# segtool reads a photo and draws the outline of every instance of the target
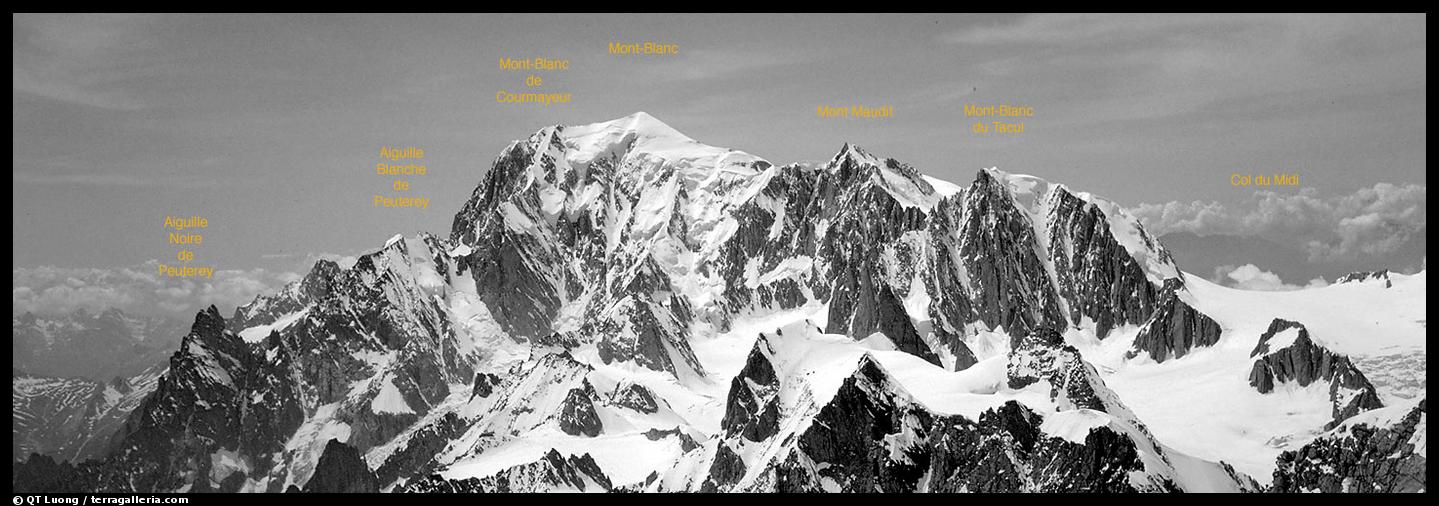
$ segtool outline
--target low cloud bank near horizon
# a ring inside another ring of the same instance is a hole
[[[1284,281],[1275,273],[1264,270],[1253,264],[1247,264],[1240,266],[1221,266],[1216,269],[1212,279],[1223,285],[1246,290],[1259,291],[1288,291],[1328,286],[1330,282],[1322,277],[1317,277],[1302,285],[1291,284]]]
[[[68,314],[80,309],[93,312],[114,308],[133,315],[160,316],[187,319],[204,307],[215,304],[226,316],[237,307],[250,302],[258,295],[274,293],[287,284],[301,278],[297,273],[259,268],[244,270],[216,270],[212,278],[166,278],[157,273],[157,262],[153,260],[139,265],[112,269],[94,268],[69,268],[48,266],[12,269],[12,314],[32,313],[48,315]]]
[[[1131,210],[1156,237],[1171,233],[1187,232],[1202,236],[1218,235],[1255,236],[1298,248],[1307,254],[1309,263],[1340,262],[1394,253],[1410,241],[1427,233],[1427,189],[1425,185],[1378,183],[1347,194],[1325,195],[1313,188],[1306,188],[1295,193],[1282,193],[1266,190],[1257,191],[1241,205],[1229,206],[1216,201],[1171,202],[1160,204],[1140,204]]]

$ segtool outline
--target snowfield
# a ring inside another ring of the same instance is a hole
[[[745,152],[702,145],[643,112],[612,121],[542,130],[507,147],[456,221],[452,238],[397,235],[350,266],[320,263],[312,275],[235,312],[245,328],[188,342],[176,355],[201,383],[222,393],[247,388],[251,371],[227,372],[237,357],[264,357],[252,368],[281,370],[234,411],[241,420],[273,392],[294,390],[295,422],[275,434],[277,451],[257,456],[211,451],[213,483],[242,471],[243,491],[273,491],[310,482],[331,439],[354,446],[387,491],[430,491],[452,485],[595,491],[605,482],[632,490],[773,490],[777,481],[802,476],[826,491],[848,487],[840,467],[894,467],[887,483],[862,482],[865,489],[952,485],[927,481],[931,456],[975,460],[941,439],[940,418],[1020,474],[1064,469],[1053,476],[1003,482],[1014,487],[1126,487],[1130,490],[1237,491],[1272,482],[1278,456],[1316,439],[1334,419],[1330,383],[1277,381],[1267,394],[1250,385],[1258,340],[1276,318],[1300,322],[1318,347],[1353,360],[1388,408],[1360,413],[1345,424],[1395,420],[1426,395],[1426,273],[1395,274],[1284,293],[1231,289],[1182,272],[1167,250],[1117,203],[1032,176],[982,168],[971,186],[944,181],[848,144],[824,166],[777,166]],[[1161,363],[1135,349],[1142,327],[1148,341],[1187,346]],[[1182,315],[1175,331],[1164,328],[1165,302],[1206,323],[1201,344]],[[1296,341],[1299,329],[1288,329],[1269,341],[1271,353]],[[823,433],[857,419],[874,421],[874,430]],[[829,447],[873,443],[862,456]],[[835,460],[816,463],[809,449]]]
[[[1224,329],[1220,342],[1212,348],[1201,348],[1180,359],[1158,363],[1142,358],[1124,361],[1123,356],[1138,329],[1130,329],[1100,342],[1077,336],[1071,341],[1106,372],[1105,379],[1164,442],[1196,457],[1227,462],[1264,484],[1270,480],[1277,454],[1302,446],[1321,432],[1330,415],[1328,384],[1286,385],[1269,394],[1260,394],[1247,383],[1252,361],[1249,355],[1274,317],[1303,322],[1317,343],[1358,360],[1362,372],[1371,379],[1398,376],[1423,385],[1427,371],[1422,364],[1366,362],[1367,357],[1426,353],[1426,270],[1413,275],[1390,274],[1394,285],[1387,289],[1382,282],[1345,283],[1293,291],[1247,291],[1220,286],[1193,274],[1184,276],[1197,308],[1216,319]],[[1374,382],[1386,405],[1424,397],[1425,389],[1400,389],[1394,383]]]

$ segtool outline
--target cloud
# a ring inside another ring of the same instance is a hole
[[[1228,206],[1215,201],[1171,202],[1160,204],[1142,204],[1132,209],[1148,230],[1159,235],[1176,232],[1189,232],[1198,235],[1224,235],[1257,236],[1301,248],[1308,253],[1310,262],[1340,261],[1392,253],[1427,231],[1427,189],[1424,185],[1379,183],[1346,195],[1326,196],[1311,188],[1288,194],[1265,190],[1258,191],[1240,205]]]
[[[1172,30],[1186,26],[1211,23],[1198,17],[1163,17],[1127,15],[1075,14],[1071,15],[1035,15],[1023,17],[1012,23],[975,26],[943,35],[941,39],[946,42],[962,44],[978,45],[1039,44],[1066,44],[1086,41],[1091,43],[1105,39],[1142,37],[1158,30]]]
[[[274,271],[259,268],[247,270],[217,270],[212,278],[164,278],[157,275],[157,261],[152,261],[134,266],[109,269],[93,268],[65,268],[49,266],[12,269],[12,313],[32,312],[49,314],[68,313],[81,308],[92,311],[116,308],[135,314],[158,314],[187,318],[200,309],[213,304],[225,311],[251,301],[256,295],[275,292],[287,284],[301,278],[294,272]]]
[[[138,110],[146,106],[133,87],[134,79],[156,69],[154,56],[161,54],[152,31],[155,21],[162,19],[156,16],[127,14],[17,14],[12,16],[13,50],[12,56],[13,92],[69,103],[113,110]]]
[[[1380,183],[1345,197],[1337,204],[1336,215],[1341,217],[1338,223],[1340,242],[1337,246],[1321,245],[1330,256],[1344,255],[1352,250],[1370,254],[1383,253],[1394,250],[1427,225],[1426,189],[1422,186],[1410,184],[1402,186]]]
[[[797,54],[782,53],[774,51],[758,51],[704,48],[700,49],[681,48],[680,54],[661,59],[647,60],[644,65],[636,70],[635,75],[645,81],[701,81],[744,76],[765,69],[780,67],[790,64],[805,61],[803,57]]]
[[[42,169],[38,170],[18,169],[12,171],[14,183],[42,185],[72,185],[85,186],[154,188],[158,187],[192,189],[230,187],[233,186],[211,175],[188,174],[168,175],[144,175],[116,172],[116,167],[112,166],[104,169],[108,172],[82,172]],[[33,165],[52,167],[56,165],[41,162]]]
[[[1308,284],[1304,286],[1287,284],[1277,275],[1271,272],[1263,270],[1252,263],[1237,267],[1231,266],[1221,266],[1216,269],[1215,276],[1216,280],[1228,286],[1246,290],[1265,291],[1286,291],[1327,286],[1329,283],[1321,277],[1310,280]]]
[[[1426,20],[1423,16],[1270,14],[1264,15],[1109,15],[1035,14],[1002,23],[972,26],[939,36],[940,42],[962,46],[980,58],[975,67],[983,75],[1011,82],[1051,83],[1073,103],[1066,116],[1075,123],[1140,120],[1222,110],[1241,111],[1277,97],[1327,96],[1425,89],[1428,80],[1423,64],[1427,54]],[[1050,121],[1059,121],[1057,107],[1049,108]]]

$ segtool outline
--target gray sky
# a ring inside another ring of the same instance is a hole
[[[1425,226],[1427,16],[1359,16],[655,15],[576,15],[161,16],[13,15],[13,266],[112,269],[173,256],[160,223],[166,214],[206,216],[212,221],[199,256],[222,269],[294,270],[319,253],[351,254],[378,246],[393,233],[427,230],[442,234],[500,149],[546,125],[603,122],[642,109],[701,142],[747,151],[777,163],[830,158],[846,141],[911,164],[931,175],[966,185],[981,166],[1033,174],[1112,198],[1127,206],[1213,204],[1239,215],[1257,204],[1254,190],[1230,187],[1229,173],[1298,171],[1311,197],[1337,201],[1387,182],[1418,194],[1418,225]],[[430,175],[413,179],[415,195],[431,198],[429,210],[373,208],[373,193],[393,194],[373,169],[381,145],[425,148]],[[496,90],[522,91],[525,73],[499,70],[501,57],[569,59],[569,71],[541,73],[544,92],[572,92],[573,103],[560,105],[496,104]],[[1025,105],[1036,109],[1023,134],[978,136],[962,113],[964,103]],[[892,105],[894,119],[817,119],[820,105]],[[611,56],[607,43],[649,41],[679,44],[678,56]],[[1301,189],[1286,189],[1272,196],[1299,199]]]

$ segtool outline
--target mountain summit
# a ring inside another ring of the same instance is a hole
[[[1254,491],[1274,483],[1305,487],[1291,453],[1353,455],[1328,450],[1357,440],[1332,434],[1307,453],[1301,447],[1322,431],[1400,391],[1363,378],[1363,361],[1343,359],[1343,373],[1287,374],[1310,359],[1340,364],[1351,325],[1318,307],[1330,300],[1382,301],[1394,349],[1423,349],[1423,276],[1390,275],[1391,286],[1348,282],[1331,293],[1270,303],[1241,297],[1180,271],[1169,252],[1117,203],[1035,177],[982,168],[968,185],[951,184],[848,143],[823,166],[775,165],[747,153],[702,145],[643,112],[601,124],[546,127],[504,148],[454,218],[447,238],[426,234],[392,239],[347,269],[323,260],[305,278],[275,294],[262,295],[225,321],[214,308],[200,315],[153,392],[132,414],[105,458],[72,466],[33,456],[15,472],[15,490],[272,491],[334,488],[335,466],[367,466],[363,488],[410,492],[575,490],[686,491]],[[1256,318],[1298,318],[1326,347],[1252,358],[1246,353],[1262,340],[1279,349]],[[1422,434],[1423,417],[1415,415],[1391,434]],[[1382,478],[1401,484],[1422,459],[1402,458],[1404,475]],[[1385,442],[1385,449],[1422,454],[1422,444]],[[1273,372],[1258,389],[1248,383],[1255,368]],[[1343,399],[1365,385],[1363,403]]]

